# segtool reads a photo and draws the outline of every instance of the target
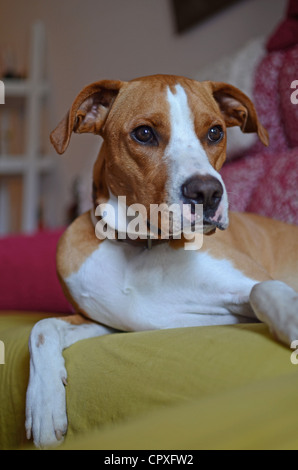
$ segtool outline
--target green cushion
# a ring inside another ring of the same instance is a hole
[[[218,326],[116,334],[77,342],[64,352],[68,373],[67,402],[69,429],[63,448],[149,449],[242,448],[298,448],[298,442],[295,438],[295,428],[298,417],[297,403],[298,368],[290,360],[292,351],[274,341],[271,337],[266,326],[261,324]],[[0,339],[5,343],[5,364],[0,366],[0,392],[1,406],[0,429],[0,449],[17,448],[26,444],[24,428],[25,394],[29,371],[28,337],[34,323],[45,316],[41,314],[0,314]]]

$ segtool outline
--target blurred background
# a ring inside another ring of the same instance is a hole
[[[0,0],[0,79],[5,83],[5,104],[0,105],[0,234],[27,232],[66,225],[77,213],[88,208],[91,186],[91,169],[100,145],[100,137],[88,135],[74,136],[64,157],[56,155],[49,143],[48,135],[66,113],[79,91],[87,84],[105,78],[127,80],[140,76],[158,73],[183,75],[193,78],[221,79],[220,72],[216,73],[216,66],[220,65],[223,77],[231,70],[229,65],[223,66],[223,59],[237,55],[241,49],[247,52],[253,68],[260,53],[260,42],[254,43],[258,38],[267,38],[285,15],[288,2],[284,0],[240,0],[232,2],[175,0],[83,0]],[[243,69],[241,81],[245,82],[247,71]],[[211,6],[211,11],[204,11],[203,4]]]

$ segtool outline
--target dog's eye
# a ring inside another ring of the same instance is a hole
[[[131,136],[138,142],[144,144],[157,144],[157,140],[154,132],[152,128],[148,126],[140,126],[132,131]]]
[[[222,127],[219,125],[218,125],[210,128],[208,132],[208,140],[213,143],[216,143],[223,139],[224,133]]]

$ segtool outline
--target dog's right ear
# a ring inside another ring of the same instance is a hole
[[[239,126],[244,133],[249,133],[256,132],[260,140],[265,146],[269,146],[269,138],[267,130],[263,127],[258,118],[254,105],[247,95],[234,86],[221,82],[210,82],[203,82],[211,88],[214,98],[217,102],[227,127]]]
[[[63,154],[68,146],[72,132],[81,133],[89,133],[100,134],[100,131],[107,117],[111,107],[124,82],[108,80],[102,80],[87,86],[81,91],[75,100],[70,110],[50,135],[50,139],[57,153]]]

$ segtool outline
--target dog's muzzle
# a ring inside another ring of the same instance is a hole
[[[224,191],[221,183],[218,179],[211,175],[195,175],[188,179],[181,187],[182,198],[184,204],[189,204],[191,207],[191,212],[195,214],[195,206],[198,204],[203,205],[203,218],[204,226],[212,225],[222,230],[220,216],[216,221],[215,216],[221,202]]]

